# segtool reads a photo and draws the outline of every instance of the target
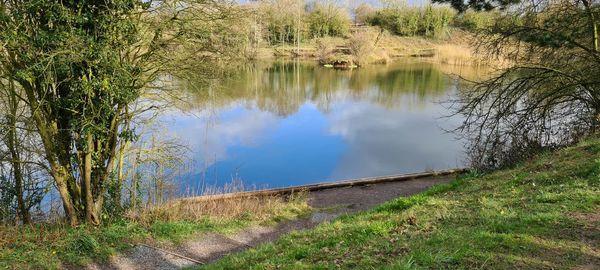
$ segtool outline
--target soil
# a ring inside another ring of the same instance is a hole
[[[331,220],[341,215],[365,210],[397,197],[415,194],[423,191],[436,184],[450,182],[454,176],[445,176],[395,182],[321,190],[308,193],[308,204],[316,210],[310,218],[300,219],[282,222],[274,226],[259,226],[245,229],[233,235],[225,235],[214,233],[208,233],[197,236],[175,247],[159,249],[143,245],[138,245],[125,254],[113,257],[110,262],[102,265],[96,264],[89,265],[86,269],[158,269],[163,270],[178,269],[195,265],[199,263],[209,263],[215,261],[227,255],[255,247],[260,244],[274,241],[284,234],[297,230],[304,230],[312,228],[323,222]]]

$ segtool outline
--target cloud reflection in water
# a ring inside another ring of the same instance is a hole
[[[350,71],[338,71],[300,63],[277,63],[266,66],[256,66],[245,69],[231,81],[223,82],[220,92],[201,95],[195,102],[199,111],[212,110],[214,115],[205,114],[198,118],[183,114],[174,116],[171,128],[188,142],[196,154],[197,170],[185,180],[188,184],[204,180],[208,183],[221,185],[238,175],[245,183],[264,187],[287,186],[341,179],[423,171],[427,169],[443,169],[463,165],[462,143],[439,127],[451,128],[459,123],[459,118],[439,118],[449,113],[437,102],[456,92],[455,83],[431,64],[417,63],[378,66]]]

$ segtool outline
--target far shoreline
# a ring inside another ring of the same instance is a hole
[[[400,61],[404,59],[418,59],[428,62],[460,66],[502,65],[501,61],[484,61],[480,55],[476,55],[471,40],[473,34],[457,29],[450,30],[444,37],[436,38],[414,37],[399,36],[380,30],[376,27],[366,27],[363,31],[374,44],[371,51],[364,57],[362,65],[356,60],[357,56],[353,55],[349,47],[350,37],[312,39],[297,45],[279,45],[249,49],[245,52],[245,59],[252,61],[270,61],[284,59],[294,59],[318,62],[321,66],[330,65],[337,61],[342,62],[348,62],[358,67],[366,65],[383,64]]]

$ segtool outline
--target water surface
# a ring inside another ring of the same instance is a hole
[[[190,146],[194,161],[193,171],[182,179],[181,186],[198,188],[203,185],[221,185],[238,178],[248,185],[254,185],[259,188],[289,186],[353,178],[399,174],[460,167],[464,165],[463,143],[443,130],[455,127],[462,120],[457,117],[443,117],[450,114],[445,103],[439,103],[457,94],[457,81],[447,74],[473,72],[427,63],[398,63],[351,70],[335,70],[301,62],[278,62],[245,67],[241,72],[209,91],[198,91],[190,94],[191,108],[180,112],[171,112],[162,117],[168,129]]]

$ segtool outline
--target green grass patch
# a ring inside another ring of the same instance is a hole
[[[274,243],[266,244],[239,254],[231,255],[213,264],[198,267],[202,269],[469,269],[477,268],[492,269],[563,269],[600,264],[600,226],[597,215],[600,204],[600,139],[592,138],[575,146],[555,152],[543,154],[514,168],[483,175],[473,174],[464,176],[448,184],[438,185],[423,193],[408,197],[394,199],[368,211],[352,215],[347,215],[321,225],[312,230],[288,234]]]
[[[304,196],[285,202],[278,200],[270,200],[270,206],[264,206],[262,210],[252,213],[245,211],[240,215],[216,218],[209,216],[200,217],[193,219],[163,221],[159,220],[143,225],[141,223],[129,220],[123,220],[96,227],[81,226],[74,229],[62,224],[37,224],[29,226],[15,227],[0,227],[0,269],[61,269],[66,266],[79,267],[94,262],[102,263],[107,261],[111,256],[125,251],[135,244],[147,242],[155,244],[176,244],[185,240],[196,234],[206,232],[232,233],[249,226],[261,224],[271,224],[285,220],[293,219],[311,212]]]

